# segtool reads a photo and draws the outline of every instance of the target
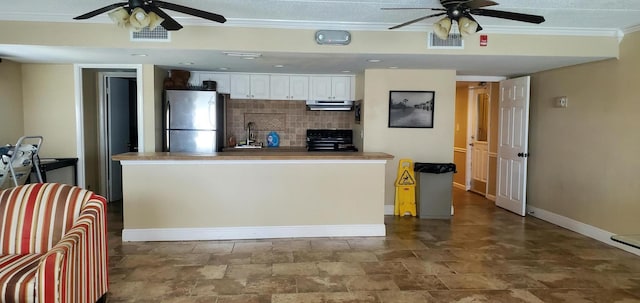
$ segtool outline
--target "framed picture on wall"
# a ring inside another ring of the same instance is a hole
[[[435,91],[390,91],[389,98],[389,122],[388,126],[391,128],[434,128],[434,111]]]
[[[355,124],[360,124],[361,122],[361,101],[355,101],[354,104],[354,108]]]

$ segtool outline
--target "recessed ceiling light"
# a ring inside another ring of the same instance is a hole
[[[193,65],[196,63],[192,62],[181,62],[178,64],[185,65]]]
[[[367,62],[374,63],[378,63],[382,61],[383,60],[377,59],[368,59]]]
[[[230,68],[224,67],[221,67],[217,69],[221,70],[227,70]]]
[[[149,55],[145,54],[131,54],[131,56],[142,57],[146,57]]]
[[[257,58],[258,57],[252,57],[246,56],[248,57],[241,57],[242,59],[249,60],[253,60]]]
[[[398,69],[398,67],[396,66],[391,66],[387,68],[391,69]]]
[[[282,68],[285,66],[281,64],[276,64],[278,65],[273,65],[273,67],[278,68]]]
[[[352,71],[347,70],[343,70],[342,73],[349,73]]]

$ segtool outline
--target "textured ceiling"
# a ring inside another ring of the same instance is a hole
[[[408,1],[356,0],[167,0],[174,3],[217,13],[225,16],[229,22],[222,25],[166,10],[170,15],[183,25],[241,26],[284,28],[331,29],[352,30],[386,30],[391,26],[432,13],[430,10],[380,10],[385,7],[440,7],[439,0]],[[495,0],[501,4],[491,9],[543,15],[547,21],[538,25],[480,16],[476,18],[488,33],[570,33],[582,35],[609,36],[619,35],[626,31],[635,30],[640,26],[640,0]],[[585,62],[584,58],[559,58],[555,59],[531,57],[514,59],[483,56],[482,60],[469,56],[440,55],[436,56],[401,56],[388,55],[380,56],[383,61],[380,67],[395,66],[401,68],[456,68],[459,74],[509,75],[536,71]],[[150,50],[148,58],[130,58],[125,62],[117,54],[128,50],[71,48],[39,46],[3,45],[0,40],[0,55],[20,62],[53,62],[70,63],[77,62],[94,63],[150,63],[169,66],[177,54],[166,50],[162,52]],[[274,53],[254,62],[229,62],[228,66],[212,65],[198,65],[193,69],[215,69],[226,66],[234,71],[269,72],[297,72],[301,70],[287,70],[290,61],[306,66],[304,70],[320,73],[334,73],[340,71],[360,72],[372,64],[366,64],[366,57],[350,54],[308,54]],[[72,22],[73,17],[122,0],[30,0],[26,1],[3,1],[0,20]],[[201,51],[180,51],[183,61],[200,62],[198,59],[215,57],[222,54]],[[397,30],[408,31],[430,31],[430,25],[437,20],[428,19]],[[83,22],[111,23],[104,14]],[[286,64],[281,70],[274,70],[273,64]]]

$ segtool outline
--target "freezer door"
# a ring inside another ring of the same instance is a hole
[[[183,130],[169,130],[169,152],[178,152],[201,153],[212,153],[216,152],[216,131]]]
[[[191,91],[169,90],[166,93],[166,99],[167,119],[168,129],[188,129],[211,130],[216,130],[217,116],[217,93],[214,91]]]

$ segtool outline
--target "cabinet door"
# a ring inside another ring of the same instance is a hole
[[[250,75],[250,91],[251,99],[260,99],[264,100],[269,99],[270,95],[269,90],[270,92],[270,80],[269,82],[270,77],[268,74],[260,75]]]
[[[291,100],[305,100],[309,99],[309,76],[289,76],[289,95]]]
[[[310,99],[315,100],[332,100],[332,77],[328,76],[310,76]]]
[[[285,75],[270,75],[270,99],[275,100],[289,100],[291,96],[290,93],[290,77]]]
[[[331,77],[332,87],[332,100],[351,100],[351,78],[349,77],[335,76],[337,77]]]
[[[230,77],[230,94],[232,99],[251,99],[251,90],[250,92],[251,84],[251,78],[249,74],[232,74]]]
[[[216,81],[217,91],[220,93],[230,93],[230,75],[225,73],[201,73],[199,78],[200,84],[198,85],[202,85],[202,81],[210,80],[212,81]]]

